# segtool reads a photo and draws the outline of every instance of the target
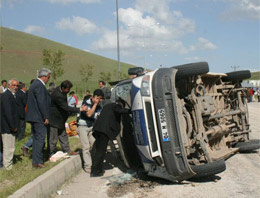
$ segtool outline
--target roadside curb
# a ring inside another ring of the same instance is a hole
[[[82,169],[82,165],[80,155],[76,155],[78,156],[72,156],[68,159],[66,159],[57,165],[35,179],[18,190],[13,194],[8,197],[11,198],[29,198],[44,197],[48,197],[53,193],[57,191],[59,187],[61,187],[64,183],[70,179],[75,175]]]

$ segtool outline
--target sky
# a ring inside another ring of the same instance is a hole
[[[260,71],[260,0],[118,0],[119,41],[120,61],[151,69],[162,67],[168,67],[195,62],[207,61],[211,72],[227,73],[235,70],[243,70]],[[117,29],[116,0],[0,0],[1,18],[1,26],[35,35],[83,50],[116,60],[118,59],[117,46]]]

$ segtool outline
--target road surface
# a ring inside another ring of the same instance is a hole
[[[88,198],[86,197],[95,198],[115,197],[134,198],[148,197],[151,198],[165,198],[169,197],[180,198],[187,197],[224,198],[242,198],[246,197],[255,198],[260,198],[260,157],[259,150],[253,153],[243,154],[237,154],[228,159],[226,162],[227,167],[225,171],[208,179],[189,181],[185,181],[181,183],[172,183],[162,180],[154,178],[147,179],[149,180],[132,179],[126,183],[120,185],[115,183],[131,178],[129,174],[122,173],[119,169],[107,162],[106,171],[104,176],[99,178],[90,178],[89,174],[88,174],[83,171],[68,183],[63,185],[62,187],[53,197]],[[248,104],[250,119],[249,117],[252,132],[250,135],[251,139],[260,139],[260,103],[256,102],[252,102]]]

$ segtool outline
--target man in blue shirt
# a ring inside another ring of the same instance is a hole
[[[96,119],[102,110],[100,104],[104,95],[103,91],[100,89],[96,89],[93,94],[93,97],[83,101],[82,104],[83,105],[87,107],[87,111],[84,111],[80,113],[80,115],[78,123],[78,130],[82,147],[83,164],[84,170],[85,172],[90,173],[91,165],[92,167],[92,162],[90,153],[90,149],[91,149],[95,140],[93,136],[92,135],[92,128]]]

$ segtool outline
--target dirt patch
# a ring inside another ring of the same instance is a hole
[[[133,194],[135,198],[139,198],[147,196],[150,193],[154,190],[155,186],[159,185],[158,183],[151,181],[143,181],[139,179],[132,179],[132,180],[124,182],[123,184],[115,184],[111,185],[107,192],[108,197],[121,197],[127,194],[131,193]]]

